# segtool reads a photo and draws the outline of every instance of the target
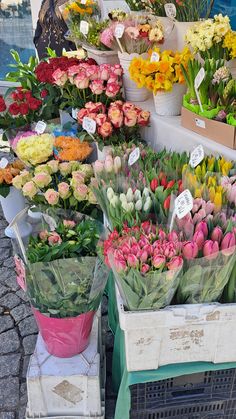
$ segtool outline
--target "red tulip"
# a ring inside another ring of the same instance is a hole
[[[169,195],[165,200],[163,204],[164,209],[167,210],[170,208],[171,195]]]
[[[166,189],[170,189],[171,188],[175,185],[175,181],[174,180],[170,180],[172,181],[169,181],[166,187]]]
[[[155,191],[159,185],[158,180],[159,179],[154,178],[150,183],[150,187],[153,193],[154,191],[155,193]]]
[[[166,176],[163,176],[161,180],[161,187],[162,185],[165,189],[167,185],[167,180]]]

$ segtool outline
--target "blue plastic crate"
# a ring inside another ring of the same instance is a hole
[[[172,378],[160,381],[152,382],[141,384],[137,384],[130,387],[131,395],[131,408],[133,411],[148,410],[154,410],[160,407],[164,407],[172,405],[178,406],[197,401],[205,401],[207,402],[212,401],[236,399],[236,369],[227,369],[225,370],[211,371]]]

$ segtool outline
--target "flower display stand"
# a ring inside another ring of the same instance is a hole
[[[95,315],[89,346],[84,352],[71,358],[58,358],[50,355],[46,350],[40,334],[38,338],[35,351],[31,358],[27,374],[27,383],[28,401],[27,418],[51,418],[60,419],[64,418],[73,419],[88,419],[91,417],[98,419],[104,419],[104,372],[101,366],[104,361],[101,349],[100,334],[100,315]]]

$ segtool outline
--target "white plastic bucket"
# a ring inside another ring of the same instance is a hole
[[[161,91],[154,95],[154,101],[156,113],[161,116],[176,116],[181,114],[181,109],[182,105],[183,97],[187,89],[185,84],[180,84],[176,83],[175,85],[174,83],[172,90],[169,92]]]

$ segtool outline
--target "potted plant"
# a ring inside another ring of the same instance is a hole
[[[95,313],[99,306],[107,278],[102,262],[98,260],[96,246],[101,234],[101,227],[93,220],[87,219],[75,212],[73,218],[63,218],[66,214],[48,212],[44,217],[52,227],[42,226],[37,235],[31,236],[26,251],[24,249],[26,268],[26,283],[25,287],[31,303],[32,309],[47,350],[52,355],[64,358],[74,356],[84,351],[89,343],[89,338]],[[18,269],[18,277],[22,279],[22,269]]]
[[[187,67],[188,62],[191,58],[191,54],[187,47],[182,52],[164,51],[156,50],[156,54],[158,54],[158,61],[152,62],[152,51],[149,55],[149,58],[145,59],[141,58],[134,58],[132,61],[129,69],[131,78],[140,88],[145,87],[153,92],[156,112],[158,115],[165,116],[169,116],[180,115],[183,96],[186,91],[186,86],[184,82],[184,77],[181,69],[181,65]]]

